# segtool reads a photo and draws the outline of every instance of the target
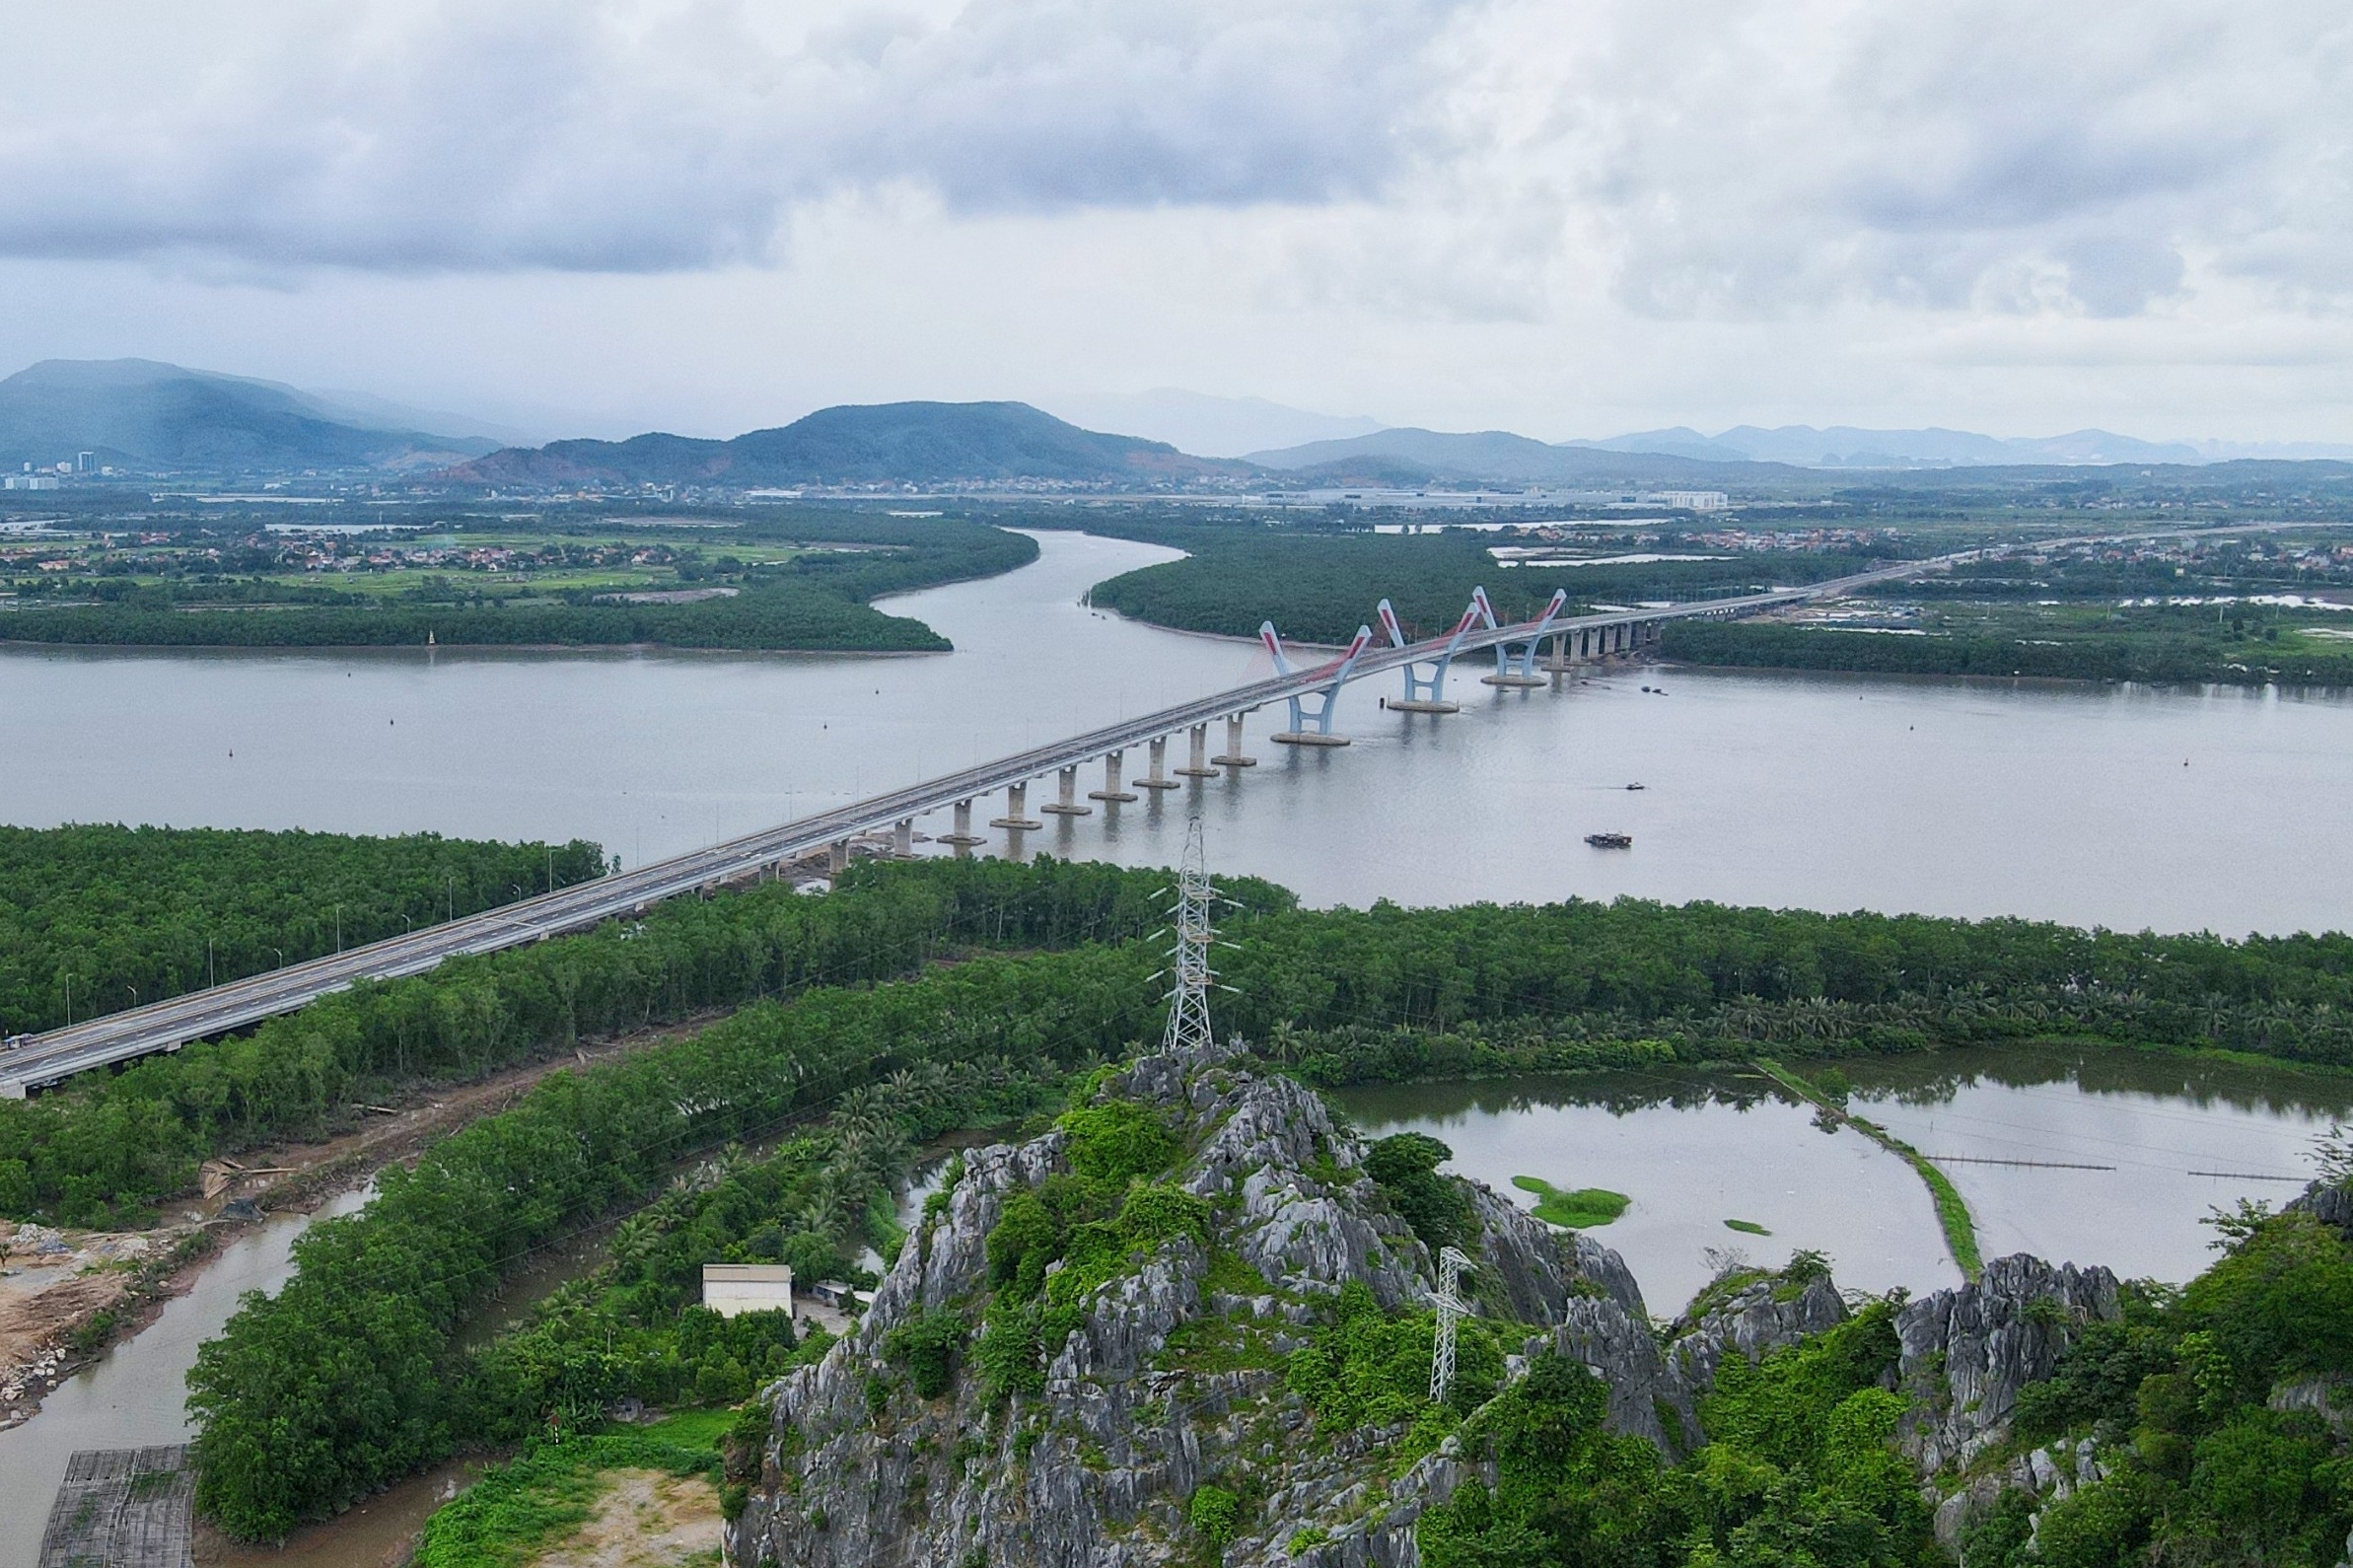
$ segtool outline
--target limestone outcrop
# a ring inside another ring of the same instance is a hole
[[[762,1477],[726,1535],[730,1563],[787,1568],[1149,1568],[1204,1560],[1204,1488],[1237,1494],[1221,1556],[1228,1568],[1416,1568],[1415,1521],[1468,1478],[1495,1479],[1448,1440],[1406,1464],[1405,1425],[1325,1426],[1286,1371],[1352,1285],[1389,1312],[1422,1308],[1435,1288],[1431,1252],[1365,1167],[1365,1149],[1310,1089],[1222,1060],[1157,1055],[1103,1084],[1096,1102],[1149,1106],[1182,1152],[1154,1177],[1163,1201],[1203,1217],[1053,1286],[1072,1256],[1047,1265],[1039,1299],[1060,1303],[1019,1387],[989,1373],[983,1329],[1011,1285],[992,1276],[990,1238],[1009,1214],[1069,1180],[1076,1146],[1063,1130],[967,1153],[962,1176],[916,1227],[857,1327],[822,1358],[765,1390],[774,1415]],[[1849,1310],[1825,1272],[1724,1280],[1668,1331],[1656,1326],[1622,1258],[1591,1237],[1553,1230],[1493,1190],[1462,1181],[1475,1266],[1464,1287],[1487,1321],[1515,1325],[1502,1375],[1508,1380],[1547,1347],[1590,1366],[1609,1388],[1608,1424],[1678,1460],[1703,1443],[1697,1410],[1731,1356],[1754,1360],[1843,1322]],[[1906,1454],[1957,1493],[1939,1504],[1947,1539],[2007,1485],[2052,1496],[2098,1472],[2088,1449],[1969,1466],[2004,1441],[2020,1388],[2049,1373],[2079,1325],[2119,1312],[2114,1276],[2021,1256],[1996,1260],[1977,1283],[1909,1302],[1897,1315]],[[903,1356],[905,1334],[948,1327],[955,1365],[919,1393]]]
[[[1311,1090],[1224,1062],[1159,1056],[1136,1062],[1101,1093],[1166,1108],[1187,1151],[1170,1179],[1208,1207],[1208,1231],[1144,1249],[1087,1298],[1068,1336],[1050,1350],[1041,1390],[991,1394],[968,1342],[952,1388],[925,1400],[891,1366],[892,1329],[947,1314],[976,1326],[991,1295],[988,1239],[1011,1199],[1068,1169],[1064,1133],[971,1152],[945,1204],[910,1237],[856,1331],[767,1391],[776,1415],[762,1482],[728,1532],[729,1560],[743,1568],[952,1568],[1015,1562],[1039,1568],[1136,1568],[1197,1559],[1200,1543],[1188,1509],[1198,1491],[1247,1473],[1255,1500],[1223,1551],[1226,1565],[1403,1568],[1418,1561],[1411,1527],[1423,1508],[1448,1497],[1467,1470],[1447,1445],[1406,1467],[1394,1458],[1402,1428],[1324,1431],[1284,1371],[1344,1284],[1360,1284],[1386,1309],[1422,1305],[1435,1287],[1430,1252],[1363,1169],[1363,1149]],[[1675,1453],[1697,1439],[1693,1407],[1725,1353],[1756,1354],[1834,1321],[1844,1311],[1826,1285],[1776,1301],[1768,1289],[1739,1293],[1663,1350],[1632,1275],[1616,1253],[1588,1237],[1553,1230],[1491,1189],[1462,1183],[1477,1235],[1471,1289],[1481,1315],[1537,1330],[1521,1355],[1551,1341],[1597,1369],[1613,1390],[1612,1422]]]

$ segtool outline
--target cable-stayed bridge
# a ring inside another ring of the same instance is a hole
[[[1940,569],[1981,553],[1970,551],[1760,594],[1569,617],[1559,616],[1560,597],[1534,620],[1497,625],[1483,599],[1445,636],[1398,646],[1393,617],[1384,616],[1391,645],[1375,648],[1368,629],[1337,657],[1301,669],[1267,628],[1278,670],[1271,677],[665,860],[361,947],[6,1042],[0,1049],[0,1097],[17,1098],[80,1073],[242,1029],[365,980],[419,974],[454,957],[489,953],[637,914],[658,902],[745,880],[818,852],[828,852],[834,870],[846,866],[852,840],[887,830],[899,852],[910,851],[916,819],[952,808],[956,826],[940,840],[963,848],[979,842],[971,819],[973,803],[1003,791],[1007,810],[990,824],[1019,832],[1042,825],[1027,816],[1029,786],[1041,778],[1058,780],[1058,797],[1036,808],[1050,815],[1084,815],[1076,785],[1080,767],[1102,761],[1105,788],[1087,794],[1104,802],[1135,799],[1133,789],[1164,789],[1249,763],[1241,753],[1243,715],[1274,703],[1287,703],[1292,725],[1273,739],[1295,745],[1345,745],[1330,727],[1341,686],[1393,671],[1405,672],[1405,695],[1389,706],[1419,712],[1451,712],[1442,687],[1453,660],[1495,650],[1494,685],[1538,685],[1581,663],[1636,651],[1653,642],[1669,619],[1740,616]],[[1141,747],[1149,752],[1146,776],[1125,778],[1124,754]],[[1228,724],[1225,751],[1209,754],[1209,728],[1222,719]],[[1167,767],[1168,742],[1181,735],[1189,743],[1181,764]]]

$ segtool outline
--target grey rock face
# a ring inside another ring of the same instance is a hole
[[[1646,1321],[1630,1316],[1608,1299],[1586,1298],[1568,1303],[1559,1325],[1543,1342],[1591,1368],[1609,1388],[1608,1425],[1613,1431],[1651,1441],[1670,1460],[1681,1459],[1704,1442],[1696,1412],[1728,1356],[1738,1354],[1750,1362],[1844,1321],[1848,1311],[1826,1275],[1792,1292],[1780,1281],[1758,1281],[1727,1296],[1662,1345]]]
[[[2287,1210],[2309,1212],[2321,1222],[2348,1236],[2353,1236],[2353,1189],[2315,1181],[2301,1194],[2286,1205]]]
[[[1526,1322],[1559,1321],[1570,1300],[1600,1294],[1639,1321],[1648,1318],[1643,1298],[1631,1272],[1614,1251],[1580,1231],[1562,1235],[1484,1185],[1472,1185],[1469,1195],[1483,1238],[1483,1264],[1501,1283],[1502,1300],[1491,1304],[1496,1311]]]
[[[920,1313],[958,1312],[977,1327],[987,1288],[986,1239],[1011,1195],[1065,1168],[1061,1135],[971,1152],[944,1212],[908,1241],[856,1332],[766,1391],[776,1413],[764,1482],[726,1534],[729,1562],[811,1568],[961,1568],[980,1562],[1053,1568],[1141,1568],[1192,1559],[1200,1549],[1185,1515],[1197,1487],[1247,1472],[1266,1496],[1223,1555],[1233,1568],[1309,1562],[1319,1568],[1408,1568],[1417,1561],[1411,1527],[1422,1509],[1450,1496],[1465,1467],[1444,1450],[1395,1475],[1395,1431],[1321,1432],[1282,1372],[1326,1298],[1356,1280],[1387,1308],[1424,1302],[1434,1285],[1429,1254],[1362,1171],[1362,1151],[1313,1093],[1284,1078],[1254,1078],[1228,1061],[1160,1057],[1142,1060],[1110,1085],[1111,1093],[1175,1107],[1194,1149],[1175,1179],[1211,1205],[1214,1247],[1249,1265],[1248,1283],[1213,1270],[1213,1252],[1187,1237],[1143,1255],[1083,1303],[1079,1324],[1049,1358],[1042,1390],[994,1406],[968,1364],[945,1397],[921,1402],[883,1358],[889,1330]],[[1662,1375],[1637,1288],[1618,1256],[1590,1239],[1561,1236],[1491,1191],[1472,1189],[1487,1311],[1544,1326],[1572,1324],[1597,1357]],[[1628,1396],[1627,1418],[1660,1426],[1647,1392]],[[1309,1526],[1328,1534],[1290,1553],[1290,1540]]]
[[[1902,1446],[1924,1472],[1966,1467],[1976,1457],[2005,1440],[2019,1392],[2028,1383],[2047,1378],[2083,1323],[2115,1319],[2121,1312],[2117,1280],[2106,1267],[2055,1266],[2025,1253],[1990,1261],[1977,1283],[1935,1293],[1907,1305],[1897,1316],[1902,1390],[1914,1399],[1901,1431]]]

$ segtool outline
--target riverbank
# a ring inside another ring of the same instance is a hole
[[[551,1073],[606,1061],[691,1033],[733,1011],[717,1008],[680,1022],[606,1040],[463,1084],[422,1085],[388,1105],[366,1107],[361,1126],[328,1139],[276,1142],[207,1166],[215,1190],[166,1200],[173,1222],[130,1232],[64,1231],[0,1222],[0,1255],[11,1272],[0,1276],[0,1432],[29,1422],[54,1389],[153,1323],[168,1303],[188,1293],[223,1247],[248,1234],[273,1214],[312,1214],[340,1196],[370,1186],[383,1169],[412,1160],[429,1144],[477,1120],[501,1112]],[[36,1250],[61,1245],[63,1253]]]

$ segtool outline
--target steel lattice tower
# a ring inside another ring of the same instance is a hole
[[[1213,935],[1210,912],[1216,893],[1207,874],[1203,824],[1197,817],[1188,822],[1185,846],[1176,891],[1170,972],[1173,978],[1163,1049],[1208,1051],[1215,1043],[1208,1007],[1208,992],[1216,977],[1209,962]]]
[[[1466,1255],[1451,1245],[1442,1248],[1439,1256],[1440,1282],[1431,1299],[1436,1309],[1437,1319],[1431,1378],[1431,1400],[1437,1403],[1445,1398],[1454,1377],[1458,1321],[1468,1312],[1459,1293],[1462,1272],[1470,1262]]]

